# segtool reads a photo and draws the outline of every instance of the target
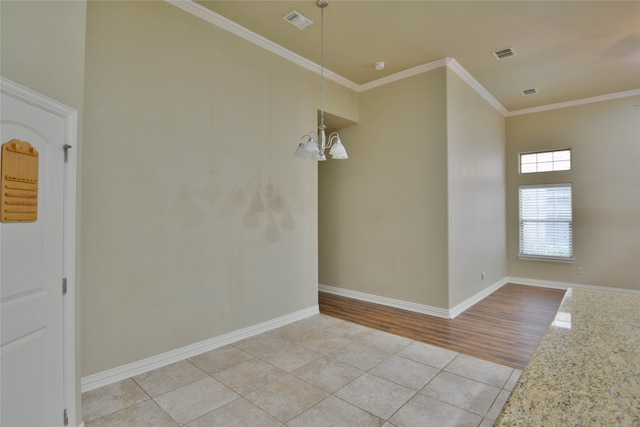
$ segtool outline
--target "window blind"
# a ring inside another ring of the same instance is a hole
[[[524,185],[519,187],[520,237],[520,255],[562,258],[573,258],[572,237],[572,186],[569,182],[561,184],[535,185]]]

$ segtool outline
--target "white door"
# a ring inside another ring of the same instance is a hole
[[[1,426],[6,427],[27,426],[31,427],[64,426],[65,392],[63,277],[64,266],[65,184],[65,161],[64,146],[67,140],[67,122],[63,117],[3,93],[1,94],[0,144],[15,139],[29,142],[39,153],[38,221],[27,223],[0,223],[0,250],[1,264],[0,285],[1,337]]]

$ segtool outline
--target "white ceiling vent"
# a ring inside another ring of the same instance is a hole
[[[494,56],[496,60],[501,60],[515,55],[513,48],[509,47],[510,48],[506,48],[498,50],[493,52],[493,56]]]
[[[299,29],[302,30],[314,23],[312,21],[297,11],[295,10],[287,14],[282,18],[287,21]]]
[[[536,88],[532,88],[530,89],[522,90],[521,93],[526,96],[536,94],[538,93],[538,90]]]

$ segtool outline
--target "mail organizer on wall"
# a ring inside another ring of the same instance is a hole
[[[39,153],[30,143],[14,139],[2,145],[1,176],[2,190],[0,194],[0,205],[2,209],[0,221],[5,222],[36,222],[38,212],[38,165]]]

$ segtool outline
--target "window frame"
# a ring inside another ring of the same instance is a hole
[[[518,173],[526,175],[531,174],[551,172],[564,172],[571,171],[573,166],[572,152],[572,148],[564,148],[560,149],[546,150],[526,152],[522,152],[518,154]],[[523,158],[525,156],[529,156],[535,154],[537,158],[540,155],[551,155],[552,159],[550,162],[540,162],[536,159],[536,163],[524,163],[525,164],[536,165],[536,170],[523,172]],[[553,155],[560,152],[569,152],[568,160],[557,160],[553,159]],[[556,162],[562,162],[569,161],[569,169],[555,169]],[[537,170],[539,165],[546,163],[551,164],[551,169],[547,170]]]
[[[522,184],[518,186],[518,210],[519,214],[518,229],[518,237],[519,243],[518,258],[528,260],[537,260],[563,262],[574,262],[574,229],[573,224],[574,220],[573,215],[573,184],[570,182],[565,182],[561,183],[533,184]],[[568,239],[569,237],[569,250],[570,252],[568,256],[557,256],[540,253],[523,253],[523,224],[532,221],[523,220],[522,199],[522,192],[523,188],[566,188],[567,186],[570,191],[570,208],[569,210],[570,216],[569,220],[557,220],[538,221],[545,223],[567,223],[569,228]]]

